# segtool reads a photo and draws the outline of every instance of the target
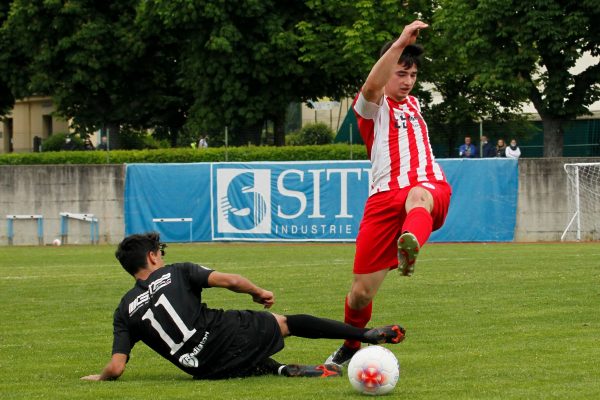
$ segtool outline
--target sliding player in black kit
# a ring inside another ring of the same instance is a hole
[[[123,267],[137,280],[134,287],[125,294],[114,314],[114,336],[111,360],[100,374],[81,377],[85,380],[114,380],[123,374],[131,349],[140,340],[181,369],[198,379],[218,379],[267,374],[276,374],[286,376],[341,376],[341,368],[335,365],[282,365],[269,357],[284,348],[283,338],[291,335],[308,338],[350,339],[372,344],[399,343],[404,339],[405,330],[396,324],[372,329],[354,327],[337,321],[306,315],[280,315],[267,312],[210,309],[201,301],[202,289],[214,287],[225,288],[235,292],[249,294],[254,301],[269,309],[274,303],[273,293],[259,287],[240,275],[223,273],[190,263],[178,263],[165,266],[163,259],[165,246],[156,232],[128,236],[119,245],[115,255]]]

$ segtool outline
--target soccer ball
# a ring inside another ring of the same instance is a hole
[[[55,246],[61,246],[61,240],[59,238],[55,238],[52,243]]]
[[[393,390],[396,385],[399,378],[400,368],[398,360],[391,351],[386,348],[379,346],[369,346],[358,351],[352,358],[348,366],[347,374],[351,384],[357,391],[363,394],[374,395],[380,395],[388,393]]]

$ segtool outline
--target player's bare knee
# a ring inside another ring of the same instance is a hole
[[[409,192],[406,202],[406,211],[408,212],[412,209],[417,207],[421,207],[426,208],[430,213],[433,207],[433,197],[431,193],[426,189],[418,186],[412,188]]]
[[[273,313],[272,314],[276,319],[280,329],[281,333],[284,337],[286,337],[290,335],[289,328],[287,324],[287,319],[285,316]]]
[[[376,272],[365,274],[355,274],[351,289],[348,298],[349,306],[354,309],[361,309],[369,305],[377,293],[380,286],[389,270],[387,269],[383,269]]]
[[[348,297],[349,306],[354,309],[361,309],[367,306],[371,302],[375,295],[377,291],[369,287],[361,285],[353,285],[350,293]]]

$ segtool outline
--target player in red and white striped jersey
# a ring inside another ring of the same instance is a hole
[[[354,266],[354,279],[345,303],[345,322],[358,327],[365,327],[371,317],[372,301],[389,270],[399,268],[402,275],[409,276],[413,273],[416,256],[433,231],[442,227],[447,214],[451,195],[451,189],[440,166],[436,163],[431,147],[426,124],[422,116],[419,102],[410,93],[416,81],[422,47],[414,45],[420,29],[428,28],[426,23],[415,21],[406,26],[398,39],[387,44],[382,49],[380,58],[373,67],[353,105],[361,135],[366,145],[372,165],[370,192],[357,238]],[[326,362],[341,365],[347,363],[360,346],[360,342],[347,340]]]

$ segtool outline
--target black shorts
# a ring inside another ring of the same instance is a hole
[[[210,366],[210,370],[194,377],[198,379],[221,379],[250,376],[256,374],[257,366],[274,354],[282,350],[284,346],[284,341],[276,318],[268,312],[247,311],[225,311],[225,318],[237,319],[239,327],[231,342],[220,350]]]

